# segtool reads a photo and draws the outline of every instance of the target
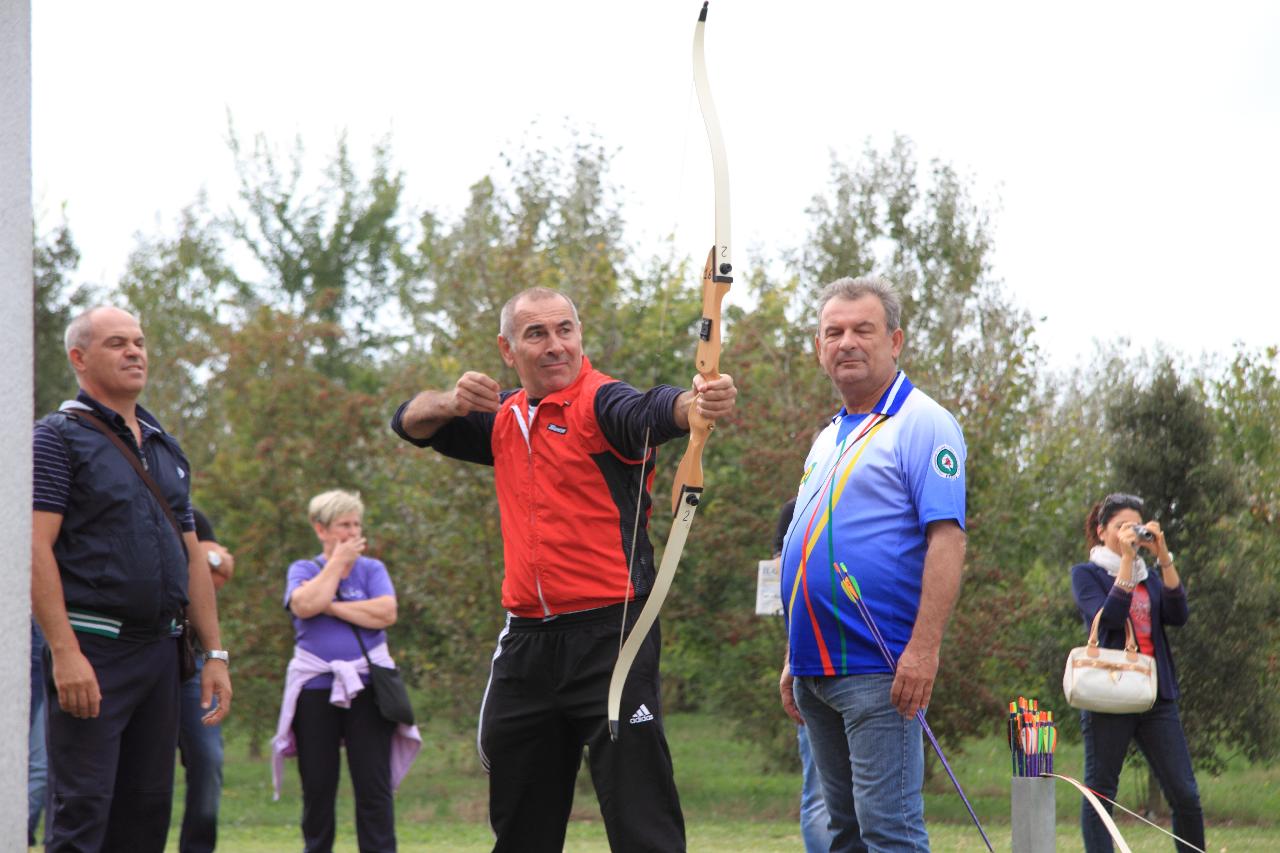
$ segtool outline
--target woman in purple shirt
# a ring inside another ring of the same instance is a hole
[[[358,690],[352,698],[342,682],[355,678],[351,668],[365,666],[357,631],[375,662],[387,657],[385,629],[397,619],[396,594],[382,562],[362,556],[367,543],[362,531],[363,504],[357,494],[336,490],[317,495],[309,504],[309,518],[323,549],[319,556],[294,562],[289,568],[284,603],[293,616],[296,644],[291,670],[314,672],[298,692],[291,720],[303,793],[302,828],[306,853],[331,852],[335,837],[334,809],[340,769],[339,746],[344,743],[355,797],[357,838],[360,851],[392,851],[396,850],[391,752],[396,725],[380,716],[371,690]],[[359,676],[363,685],[368,683],[367,673]]]

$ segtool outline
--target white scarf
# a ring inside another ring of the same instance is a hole
[[[1105,570],[1111,577],[1116,577],[1121,565],[1121,556],[1104,545],[1097,545],[1092,548],[1089,555],[1092,562]],[[1132,578],[1135,584],[1144,582],[1147,577],[1148,571],[1146,565],[1141,556],[1135,555],[1133,567]]]

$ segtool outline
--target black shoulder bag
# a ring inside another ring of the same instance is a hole
[[[180,525],[159,487],[143,466],[140,459],[104,421],[90,410],[62,410],[69,417],[89,425],[104,435],[115,445],[130,464],[155,498],[174,530],[185,557],[189,557]],[[179,677],[184,683],[196,674],[196,663],[193,632],[184,607],[180,612]]]
[[[397,668],[377,665],[371,661],[358,625],[348,622],[354,633],[358,643],[369,667],[370,679],[369,687],[373,692],[373,698],[381,716],[388,721],[409,726],[414,725],[415,719],[406,687]],[[339,601],[345,601],[338,590],[337,595]]]

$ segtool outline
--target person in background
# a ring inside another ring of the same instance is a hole
[[[810,449],[798,493],[794,516],[784,540],[781,577],[790,648],[779,683],[783,709],[807,727],[833,832],[832,853],[929,850],[922,792],[924,776],[923,729],[916,714],[927,707],[934,687],[946,625],[959,593],[965,550],[965,444],[956,419],[909,380],[896,364],[904,343],[899,296],[883,278],[836,279],[819,294],[815,347],[819,363],[844,403]],[[883,641],[875,640],[857,600],[869,611]]]
[[[30,682],[31,690],[29,719],[28,796],[28,848],[37,845],[36,831],[39,827],[41,815],[45,808],[48,790],[47,780],[48,772],[45,736],[45,706],[43,657],[45,642],[36,620],[31,618]]]
[[[1156,659],[1158,696],[1152,708],[1142,713],[1120,714],[1080,711],[1085,753],[1085,786],[1113,800],[1130,742],[1136,742],[1155,775],[1172,812],[1172,833],[1188,843],[1175,842],[1175,850],[1206,849],[1202,807],[1177,703],[1180,694],[1174,663],[1165,628],[1185,625],[1189,615],[1187,595],[1159,523],[1142,519],[1143,501],[1132,494],[1111,494],[1092,507],[1085,521],[1086,541],[1090,548],[1089,561],[1071,568],[1073,598],[1088,633],[1099,610],[1099,646],[1115,649],[1124,648],[1127,621],[1132,623],[1140,651]],[[1114,849],[1109,832],[1087,800],[1082,802],[1081,823],[1086,853],[1110,853]],[[1155,556],[1157,566],[1149,568],[1138,552],[1140,548]]]
[[[799,822],[806,853],[829,853],[832,837],[829,825],[829,816],[823,799],[821,781],[814,764],[811,745],[805,725],[801,721],[796,723],[798,750],[802,771],[802,786],[800,804]],[[793,517],[796,500],[792,498],[782,505],[773,542],[773,558],[781,558],[785,536]]]
[[[221,649],[213,588],[195,536],[189,498],[190,467],[177,441],[137,401],[148,380],[148,354],[142,328],[133,315],[109,305],[86,310],[72,320],[65,333],[66,351],[80,388],[76,397],[36,423],[33,436],[32,609],[46,640],[46,720],[51,789],[48,853],[89,850],[159,853],[165,849],[170,820],[180,701],[180,617],[184,609],[209,658],[201,682],[205,724],[218,724],[230,710],[232,692],[227,651]]]
[[[288,669],[277,734],[273,744],[273,773],[278,796],[283,757],[296,753],[303,794],[302,829],[305,853],[330,853],[335,842],[335,804],[340,772],[340,748],[345,746],[355,803],[355,827],[359,851],[390,853],[396,849],[394,793],[422,743],[416,728],[390,722],[381,715],[369,683],[369,671],[364,649],[374,665],[392,667],[385,630],[397,620],[396,594],[384,563],[363,555],[366,545],[362,522],[364,506],[358,494],[335,489],[312,498],[307,515],[323,550],[315,557],[295,561],[288,570],[284,604],[293,617],[296,645]]]
[[[203,667],[203,649],[197,648],[197,671],[182,687],[178,745],[186,777],[186,792],[179,842],[179,853],[212,853],[216,846],[218,814],[222,784],[223,744],[220,725],[203,725],[204,711],[201,707],[201,675]],[[218,543],[211,522],[201,511],[192,507],[196,536],[216,593],[230,580],[234,572],[234,557],[227,549]]]

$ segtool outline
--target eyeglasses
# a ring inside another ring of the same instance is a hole
[[[1099,513],[1099,522],[1103,523],[1116,512],[1122,509],[1131,509],[1141,513],[1144,503],[1141,498],[1131,494],[1114,493],[1104,497]]]

